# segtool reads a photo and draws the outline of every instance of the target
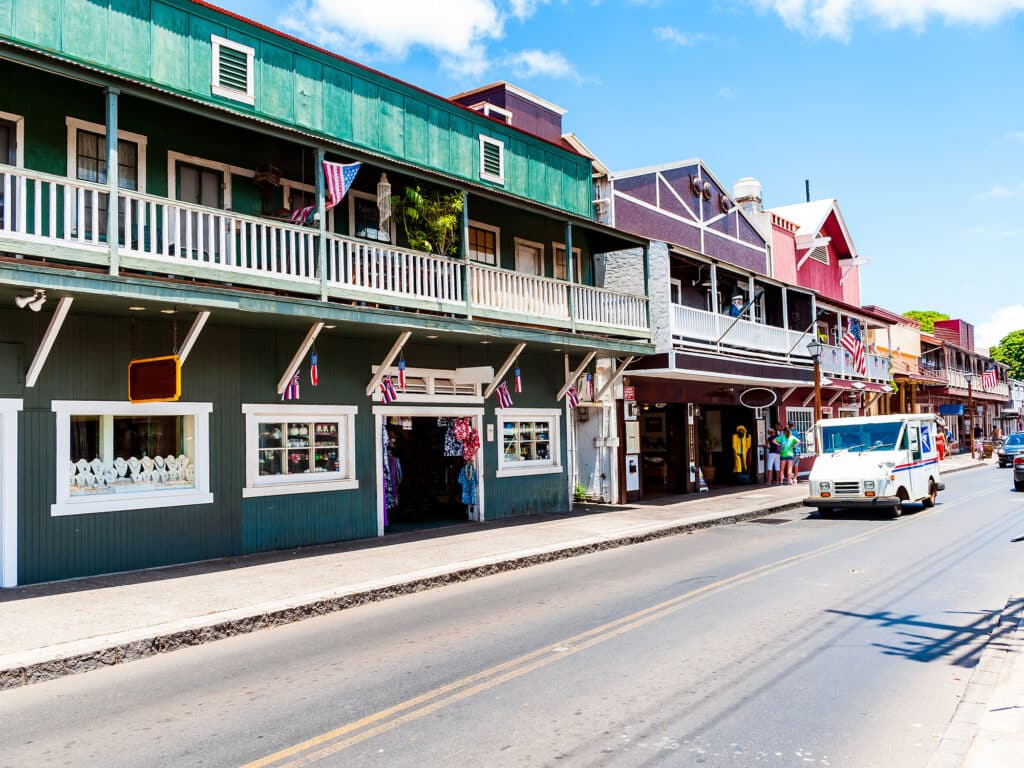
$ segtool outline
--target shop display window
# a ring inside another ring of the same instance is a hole
[[[171,403],[140,404],[105,402],[54,401],[53,408],[57,418],[57,501],[50,510],[53,515],[90,513],[211,502],[207,469],[209,404]]]
[[[247,483],[242,495],[251,496],[347,489],[357,487],[352,464],[355,408],[245,405],[243,409],[247,417]]]
[[[499,427],[500,437],[498,476],[525,474],[537,474],[561,471],[559,447],[559,412],[553,409],[536,410],[516,409],[498,409],[496,413]]]

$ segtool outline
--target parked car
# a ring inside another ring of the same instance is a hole
[[[1018,492],[1024,492],[1024,454],[1013,459],[1013,482],[1014,490]]]
[[[998,448],[997,455],[998,463],[1000,467],[1007,467],[1014,463],[1015,456],[1024,455],[1024,432],[1016,432],[1007,436],[1000,447]]]

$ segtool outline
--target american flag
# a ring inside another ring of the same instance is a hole
[[[300,392],[299,373],[297,370],[296,372],[284,391],[281,396],[281,400],[295,400],[300,398]]]
[[[594,388],[593,373],[586,373],[586,380],[587,392],[588,400],[594,400]]]
[[[522,382],[520,369],[518,366],[514,369],[515,389],[515,393],[522,393]]]
[[[981,377],[981,382],[982,388],[991,388],[996,386],[998,382],[997,371],[995,364],[993,364],[984,371]]]
[[[380,384],[381,395],[384,403],[390,404],[398,399],[394,383],[390,375],[385,375]]]
[[[501,382],[496,389],[500,407],[503,408],[512,408],[513,402],[505,382]]]
[[[398,387],[404,392],[406,388],[406,364],[403,358],[399,360],[398,367]]]
[[[361,163],[342,164],[324,161],[323,165],[326,197],[325,204],[325,211],[335,207],[342,199],[350,187],[361,166]],[[313,205],[293,210],[289,217],[291,223],[304,224],[316,210],[317,206]]]
[[[317,353],[313,352],[310,359],[310,375],[311,385],[314,387],[318,386],[319,381],[318,368],[318,360]]]
[[[841,339],[841,346],[849,352],[853,357],[854,371],[862,375],[866,374],[866,360],[861,328],[859,321],[854,318],[849,318],[848,330]]]
[[[566,391],[566,398],[570,407],[574,408],[578,406],[580,401],[579,393],[573,385]]]

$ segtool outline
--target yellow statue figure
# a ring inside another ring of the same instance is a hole
[[[747,471],[747,459],[751,446],[751,438],[744,426],[741,425],[737,427],[736,432],[732,438],[732,442],[734,454],[734,472],[737,474],[745,474]]]

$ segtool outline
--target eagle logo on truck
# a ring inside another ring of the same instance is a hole
[[[933,451],[931,435],[928,427],[922,425],[920,433],[921,435],[921,447],[923,453],[930,453]]]

